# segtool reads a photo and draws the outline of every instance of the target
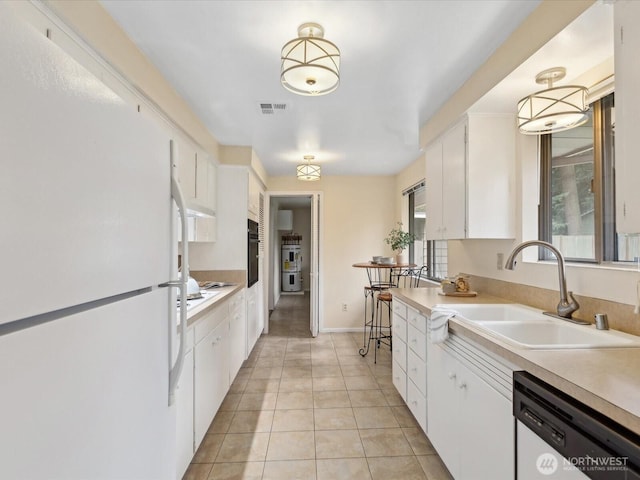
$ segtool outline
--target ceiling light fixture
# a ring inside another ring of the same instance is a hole
[[[303,158],[306,160],[307,164],[301,164],[297,166],[297,177],[299,180],[310,181],[315,181],[320,179],[321,169],[319,165],[309,163],[316,158],[312,155],[305,155]]]
[[[282,49],[281,56],[281,81],[283,86],[292,92],[300,95],[315,96],[327,94],[337,89],[339,84],[339,74],[340,52],[336,45],[323,38],[324,30],[322,26],[316,23],[303,23],[298,29],[298,37],[286,43]]]
[[[586,87],[574,85],[553,87],[553,82],[560,80],[566,76],[566,69],[562,67],[555,67],[540,72],[536,77],[536,84],[547,84],[547,89],[532,94],[518,101],[518,124],[520,132],[527,135],[539,135],[557,132],[570,129],[583,124],[589,119],[588,108],[586,101],[588,91]]]

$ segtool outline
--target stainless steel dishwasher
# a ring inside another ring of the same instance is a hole
[[[640,479],[640,436],[527,372],[515,371],[513,385],[513,412],[516,419],[516,468],[518,480],[543,479],[580,479],[589,478],[601,480]]]

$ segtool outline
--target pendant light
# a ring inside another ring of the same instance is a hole
[[[566,69],[562,67],[555,67],[540,72],[536,77],[536,84],[547,84],[547,89],[532,94],[518,101],[518,126],[521,133],[528,135],[539,135],[557,132],[570,129],[583,124],[589,119],[588,108],[586,101],[588,91],[586,87],[574,85],[553,87],[553,82],[560,80],[566,76]]]
[[[307,164],[301,164],[297,166],[297,179],[305,181],[316,181],[320,179],[321,169],[319,165],[309,163],[316,158],[312,155],[305,155],[303,158],[306,160]]]
[[[286,43],[282,49],[281,56],[281,80],[283,87],[296,94],[310,96],[318,96],[327,94],[337,89],[339,84],[340,51],[333,43],[323,38],[324,30],[322,26],[316,23],[304,23],[298,29],[298,37]]]

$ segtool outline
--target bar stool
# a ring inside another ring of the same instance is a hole
[[[377,312],[377,299],[380,294],[395,286],[393,282],[393,272],[391,268],[380,268],[375,265],[367,265],[367,273],[369,284],[364,286],[365,308],[365,318],[363,334],[363,347],[359,349],[360,356],[366,356],[369,351],[371,342],[375,342],[375,347],[379,347],[381,338],[390,338],[390,334],[382,336],[380,326],[377,322],[378,317]],[[374,364],[377,360],[377,352],[374,347]],[[370,299],[370,317],[367,313]]]

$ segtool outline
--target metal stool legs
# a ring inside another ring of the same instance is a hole
[[[377,339],[376,347],[379,348],[381,343],[389,346],[392,351],[392,320],[391,309],[392,295],[387,292],[379,292],[376,301],[376,317]],[[383,325],[383,317],[385,309],[386,311],[387,325]],[[377,363],[377,348],[374,357],[374,363]],[[384,308],[386,304],[386,309]]]
[[[368,287],[364,287],[365,305],[365,318],[363,332],[363,347],[359,349],[359,354],[364,357],[369,353],[370,343],[374,338],[375,314],[375,294],[374,290]],[[371,312],[370,319],[367,313],[367,309],[370,297],[371,301]]]
[[[372,289],[365,288],[365,320],[363,334],[363,347],[359,350],[359,354],[364,357],[369,353],[371,342],[374,342],[374,363],[377,363],[377,349],[380,348],[381,343],[388,345],[392,349],[391,318],[391,296],[388,292]],[[383,325],[383,319],[384,303],[387,307],[388,325]],[[368,300],[370,299],[371,311],[369,316],[367,312]]]

